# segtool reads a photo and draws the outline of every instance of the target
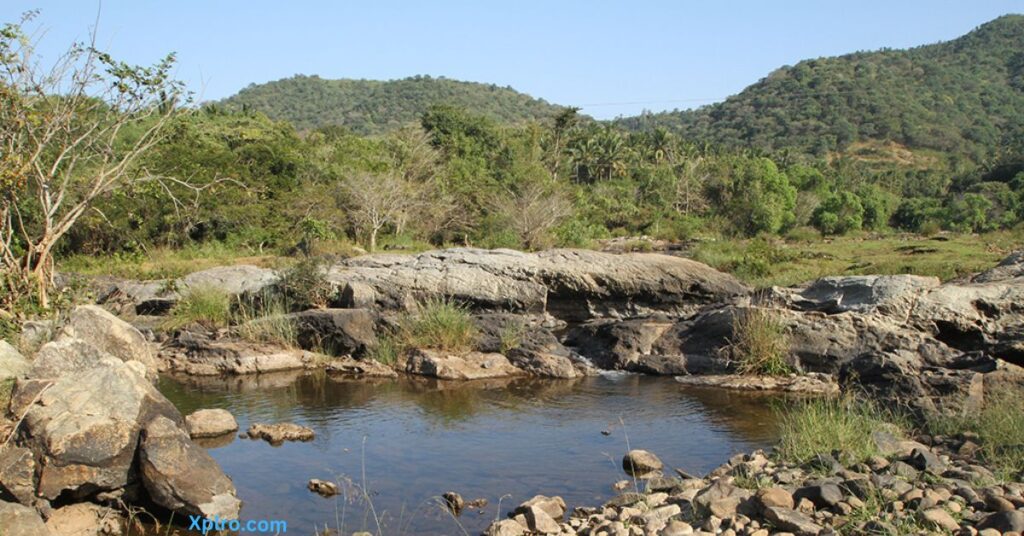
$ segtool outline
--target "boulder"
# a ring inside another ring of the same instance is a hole
[[[412,255],[378,254],[349,259],[328,269],[327,277],[337,289],[352,289],[362,307],[372,298],[380,308],[403,309],[422,297],[443,295],[468,304],[479,310],[541,313],[546,311],[563,320],[583,320],[606,316],[634,316],[659,311],[690,315],[698,305],[716,302],[748,291],[734,278],[695,261],[673,256],[640,253],[619,255],[583,250],[549,250],[537,253],[466,248],[453,248]]]
[[[315,437],[314,431],[310,428],[292,423],[277,423],[273,424],[253,423],[245,434],[251,439],[262,439],[274,445],[279,445],[286,441],[312,441]]]
[[[363,356],[368,349],[376,344],[375,326],[377,318],[375,314],[365,309],[313,309],[306,311],[287,315],[287,319],[294,325],[299,345],[305,349],[329,353],[335,355]]]
[[[776,487],[759,489],[755,494],[757,507],[763,512],[766,508],[777,507],[788,509],[793,509],[795,505],[794,497],[790,492],[782,488]]]
[[[538,315],[520,315],[504,313],[475,314],[474,319],[478,333],[476,349],[482,352],[495,352],[504,354],[514,366],[533,376],[569,379],[588,374],[588,367],[557,339],[549,328],[551,324],[545,317]]]
[[[124,532],[124,519],[118,512],[110,508],[91,503],[76,503],[53,510],[45,524],[53,534],[63,536],[117,536]]]
[[[424,349],[414,349],[409,352],[406,367],[408,373],[441,379],[456,380],[468,380],[522,375],[522,371],[511,364],[509,360],[504,355],[497,353],[468,352],[455,354],[436,350]]]
[[[999,512],[990,514],[981,519],[976,528],[980,530],[993,529],[1003,533],[1013,532],[1024,533],[1024,512],[1020,511],[1013,511],[1009,512]]]
[[[120,362],[117,358],[82,340],[67,337],[44,344],[37,353],[28,374],[34,378],[47,379],[58,378],[62,376],[81,374],[97,367],[115,365]]]
[[[23,505],[30,506],[34,504],[36,484],[35,476],[37,465],[33,454],[29,449],[9,445],[0,448],[0,500],[9,501],[15,501]]]
[[[331,497],[339,494],[340,492],[338,485],[333,482],[316,479],[310,479],[307,484],[307,489],[323,497]]]
[[[533,497],[529,500],[521,504],[513,511],[511,515],[525,514],[530,508],[537,508],[543,511],[551,518],[557,520],[561,520],[566,511],[566,503],[561,497],[553,496],[538,495]]]
[[[485,536],[522,536],[526,534],[527,528],[516,521],[512,519],[494,521],[484,532]]]
[[[1024,250],[1020,250],[1010,254],[1005,258],[995,267],[979,274],[971,278],[971,282],[978,283],[986,283],[1006,281],[1015,278],[1024,277]]]
[[[194,444],[176,422],[163,416],[157,416],[145,426],[139,448],[139,468],[145,488],[154,502],[172,511],[212,518],[216,516],[222,519],[237,519],[241,504],[231,481],[204,449]]]
[[[119,489],[129,483],[141,426],[158,416],[162,416],[177,424],[183,424],[183,419],[174,406],[147,380],[140,364],[133,361],[127,363],[113,361],[78,374],[64,376],[41,388],[31,399],[37,401],[27,408],[18,439],[19,446],[33,450],[39,463],[38,494],[51,500],[61,496],[84,498],[100,491]],[[34,384],[27,383],[16,386],[15,398],[20,388],[32,388]]]
[[[798,536],[816,536],[825,529],[817,524],[809,517],[797,511],[789,509],[777,507],[768,507],[764,513],[765,519],[772,524],[775,528],[790,532]]]
[[[257,295],[270,290],[280,277],[275,271],[250,265],[232,265],[212,268],[192,273],[179,279],[144,281],[120,280],[112,281],[100,294],[99,303],[111,307],[116,307],[123,311],[141,315],[156,315],[165,313],[184,295],[191,289],[200,288],[217,288],[236,298],[248,295]]]
[[[226,410],[222,409],[202,409],[189,414],[185,419],[186,428],[191,438],[206,438],[217,437],[237,431],[239,427],[237,422],[232,414]]]
[[[790,295],[787,300],[793,308],[805,311],[817,311],[829,314],[852,312],[867,314],[874,313],[901,318],[906,318],[921,295],[940,285],[939,278],[910,275],[865,275],[861,276],[847,276],[827,277],[816,280],[803,289]]]
[[[0,526],[3,536],[49,536],[53,534],[43,521],[37,512],[33,509],[19,504],[0,501]]]
[[[161,370],[192,375],[233,375],[271,372],[304,368],[320,361],[319,354],[295,348],[287,348],[272,344],[214,338],[204,334],[188,332],[180,332],[178,336],[163,345],[159,354]]]
[[[27,374],[31,366],[27,359],[20,354],[16,349],[4,340],[0,340],[0,382],[2,382],[23,376]]]
[[[648,451],[640,449],[635,449],[630,451],[623,457],[622,466],[625,472],[630,475],[639,478],[659,476],[664,465],[660,459],[655,455]]]
[[[140,331],[100,307],[92,305],[86,305],[75,308],[66,324],[59,333],[57,340],[68,338],[85,341],[99,350],[123,361],[137,361],[143,364],[152,376],[157,372],[157,364],[153,350]]]
[[[755,506],[751,500],[753,495],[752,491],[734,485],[723,479],[719,479],[706,488],[697,493],[693,500],[693,504],[702,512],[721,518],[731,517],[739,513],[752,514]]]

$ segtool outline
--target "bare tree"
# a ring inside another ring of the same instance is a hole
[[[357,172],[352,174],[341,184],[349,215],[358,232],[366,232],[368,239],[368,246],[370,253],[376,250],[378,233],[386,227],[403,225],[415,211],[423,205],[423,198],[420,190],[415,183],[406,180],[396,172],[391,171],[382,173]]]
[[[40,305],[48,308],[48,288],[52,283],[54,247],[98,198],[138,181],[155,180],[138,166],[140,158],[158,142],[168,121],[174,116],[182,87],[168,76],[175,57],[171,54],[152,67],[137,67],[118,62],[95,48],[95,29],[91,43],[73,45],[49,66],[42,65],[34,55],[36,39],[25,34],[22,28],[31,15],[18,24],[8,24],[0,28],[0,268],[4,273],[8,290],[35,288]]]
[[[570,201],[562,192],[539,181],[529,181],[493,200],[492,204],[497,212],[509,221],[511,226],[527,249],[542,247],[550,231],[572,214],[573,209]]]

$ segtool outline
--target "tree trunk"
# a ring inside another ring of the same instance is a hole
[[[369,252],[371,253],[375,252],[376,248],[377,240],[377,236],[379,228],[375,227],[371,229],[369,241]]]

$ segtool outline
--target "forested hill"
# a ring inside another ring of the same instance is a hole
[[[515,123],[554,116],[562,108],[507,87],[424,76],[417,76],[398,80],[384,81],[344,79],[334,80],[299,75],[294,77],[248,87],[221,102],[232,110],[249,109],[262,112],[273,119],[291,121],[300,131],[326,126],[343,126],[358,134],[380,134],[419,120],[431,105],[444,104],[456,106],[503,123]]]
[[[977,161],[986,157],[1010,137],[1019,139],[1024,123],[1024,15],[1007,15],[992,21],[955,40],[904,50],[884,50],[809,60],[780,68],[726,101],[691,111],[675,111],[618,119],[619,125],[638,130],[664,126],[694,140],[734,146],[773,149],[790,148],[822,155],[862,140],[888,140],[915,149],[931,149],[965,156]]]

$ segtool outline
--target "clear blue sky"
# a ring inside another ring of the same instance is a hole
[[[555,103],[582,106],[585,112],[600,118],[634,114],[644,110],[688,108],[723,99],[777,68],[803,59],[885,47],[900,48],[952,39],[999,15],[1024,12],[1024,0],[838,1],[578,1],[380,1],[103,0],[99,15],[100,45],[122,60],[150,64],[169,51],[178,52],[178,76],[205,101],[225,97],[248,85],[298,74],[316,74],[326,78],[390,79],[422,74],[506,85]],[[38,22],[47,32],[41,50],[51,55],[74,39],[85,39],[101,5],[96,0],[0,0],[0,21],[11,22],[28,9],[41,9]]]

